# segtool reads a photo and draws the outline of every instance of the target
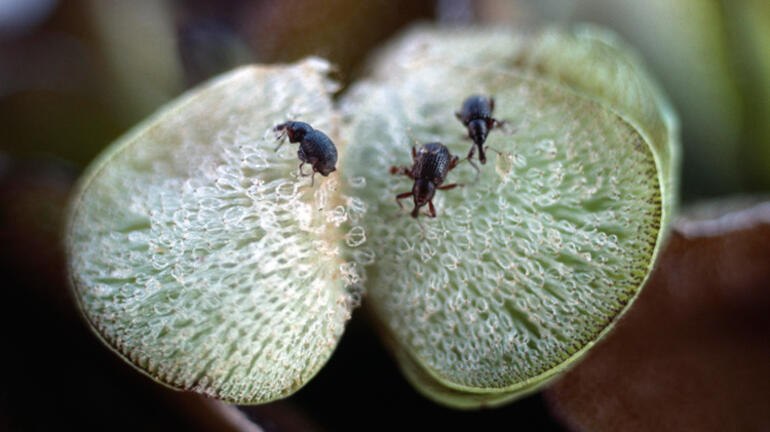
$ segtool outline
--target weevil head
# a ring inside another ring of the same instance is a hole
[[[434,197],[436,188],[435,184],[432,181],[423,179],[415,180],[412,192],[415,206],[412,216],[417,218],[417,211]]]
[[[469,137],[476,145],[481,146],[485,141],[487,137],[489,129],[488,128],[487,121],[483,119],[475,119],[468,124],[468,131]]]
[[[333,166],[333,164],[329,165],[330,164],[319,164],[318,168],[318,172],[320,172],[323,176],[327,176],[332,172],[336,171],[336,167]]]
[[[303,122],[290,121],[280,124],[274,128],[277,131],[285,131],[288,137],[290,142],[298,142],[305,138],[306,134],[314,129],[308,124]]]

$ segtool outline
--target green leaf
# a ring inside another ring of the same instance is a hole
[[[499,404],[535,390],[580,358],[613,324],[630,305],[647,278],[661,244],[674,202],[677,127],[672,113],[635,58],[609,34],[586,27],[571,34],[550,31],[528,39],[502,30],[415,30],[389,48],[373,63],[374,79],[354,87],[342,105],[353,118],[342,163],[346,177],[364,176],[368,186],[359,195],[370,207],[363,221],[377,261],[366,269],[369,306],[408,378],[422,393],[444,404],[465,408]],[[387,175],[389,166],[410,164],[411,133],[418,142],[443,141],[455,155],[465,156],[471,146],[453,113],[470,94],[487,94],[496,97],[495,117],[508,123],[510,128],[491,132],[486,144],[501,152],[482,167],[480,181],[473,183],[475,172],[467,163],[450,172],[447,183],[461,182],[467,187],[437,193],[437,219],[422,218],[423,228],[395,205],[394,195],[411,189],[410,180]]]
[[[764,189],[770,188],[770,124],[767,120],[770,116],[770,3],[763,0],[751,0],[744,2],[725,2],[723,6],[727,30],[727,38],[735,58],[734,63],[737,67],[744,93],[744,117],[742,126],[743,154],[750,157],[744,157],[744,164],[736,170],[749,171],[754,184]]]
[[[241,404],[265,402],[291,394],[313,376],[331,355],[356,301],[353,269],[345,260],[339,248],[355,209],[347,209],[343,196],[336,192],[339,177],[334,173],[314,188],[306,187],[310,180],[297,177],[297,156],[288,144],[276,153],[276,139],[271,129],[292,113],[332,134],[337,128],[329,95],[335,86],[324,77],[329,64],[313,58],[292,66],[244,67],[224,75],[174,101],[110,147],[86,173],[73,200],[67,239],[69,267],[74,293],[90,325],[104,342],[131,364],[154,379],[176,388],[192,390]]]

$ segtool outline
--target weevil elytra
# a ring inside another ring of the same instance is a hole
[[[472,164],[471,158],[478,147],[479,160],[482,164],[486,163],[485,149],[483,145],[490,131],[501,126],[505,123],[492,117],[495,104],[494,98],[477,95],[473,95],[465,99],[462,105],[461,110],[455,113],[456,117],[461,121],[468,131],[468,137],[474,142],[467,156],[468,161]]]
[[[336,170],[337,155],[337,151],[335,146],[331,139],[324,133],[318,130],[314,129],[307,123],[295,121],[288,121],[274,127],[274,131],[281,132],[280,142],[275,150],[277,151],[284,142],[283,138],[287,136],[291,143],[299,143],[300,145],[297,153],[300,160],[299,171],[301,176],[305,176],[311,175],[311,187],[314,183],[314,176],[316,172],[320,172],[322,176],[327,176],[332,172]],[[313,174],[303,174],[302,168],[306,162],[313,167]]]
[[[436,217],[436,211],[432,201],[436,190],[446,190],[465,185],[455,183],[442,186],[448,172],[454,168],[459,162],[459,157],[451,155],[447,147],[438,142],[423,144],[418,151],[412,146],[412,155],[413,163],[412,167],[402,166],[393,166],[389,169],[391,174],[404,174],[415,181],[412,190],[395,196],[399,205],[403,210],[403,206],[400,200],[412,196],[414,200],[414,208],[410,216],[417,218],[421,207],[428,203],[430,212],[429,217]]]

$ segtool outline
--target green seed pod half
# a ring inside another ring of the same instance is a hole
[[[177,99],[110,147],[87,171],[72,202],[66,242],[73,291],[91,327],[104,342],[134,366],[161,383],[242,404],[262,403],[291,394],[313,376],[330,356],[359,297],[354,268],[345,258],[341,246],[363,242],[363,232],[350,223],[361,207],[350,208],[338,191],[338,172],[309,188],[309,179],[297,176],[296,144],[286,144],[277,152],[273,127],[294,114],[333,137],[338,129],[329,95],[336,87],[324,77],[329,66],[324,60],[312,59],[291,66],[245,67],[230,72]]]
[[[367,185],[358,195],[369,207],[363,223],[377,261],[366,268],[368,305],[407,377],[422,393],[446,405],[463,408],[500,404],[539,388],[574,362],[605,334],[630,305],[648,277],[661,244],[674,202],[677,152],[676,123],[672,113],[635,58],[610,34],[584,26],[571,35],[551,30],[529,38],[501,30],[454,30],[416,29],[384,51],[372,66],[374,78],[351,89],[342,107],[353,117],[346,139],[350,144],[342,161],[345,176],[365,176]],[[387,174],[391,165],[411,165],[410,147],[441,140],[455,156],[465,157],[471,146],[465,128],[453,115],[472,93],[496,98],[493,116],[507,124],[488,134],[489,158],[477,182],[471,164],[461,163],[449,173],[445,184],[460,183],[465,187],[437,192],[434,202],[439,217],[420,216],[422,226],[397,207],[394,195],[411,190],[412,180]]]

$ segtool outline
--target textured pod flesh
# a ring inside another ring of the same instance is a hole
[[[535,389],[571,364],[606,332],[631,303],[649,274],[671,214],[677,156],[675,120],[642,69],[607,35],[586,30],[574,35],[550,32],[528,39],[504,31],[414,31],[384,52],[373,66],[374,78],[353,87],[341,103],[343,118],[335,115],[325,63],[315,59],[288,66],[240,68],[178,99],[113,145],[86,173],[72,203],[66,242],[74,294],[94,331],[128,362],[162,383],[239,403],[262,403],[291,394],[312,377],[332,353],[365,281],[370,309],[408,378],[426,395],[449,406],[466,407],[499,404]],[[491,152],[477,184],[470,164],[463,163],[449,173],[446,183],[466,183],[465,187],[437,193],[438,219],[421,218],[425,231],[396,205],[394,195],[412,189],[409,180],[389,175],[389,166],[410,164],[411,133],[420,143],[441,141],[462,158],[470,148],[463,127],[452,115],[471,93],[496,97],[495,117],[508,123],[505,129],[491,131],[486,143],[501,153]],[[340,147],[339,169],[310,188],[296,173],[297,157],[290,144],[276,153],[272,126],[295,118],[327,133]]]
[[[672,209],[676,159],[676,123],[669,109],[634,58],[626,55],[610,35],[585,28],[574,34],[549,32],[527,39],[504,31],[456,31],[416,30],[384,51],[373,65],[374,78],[351,89],[342,107],[354,116],[346,138],[352,144],[343,158],[346,176],[365,176],[368,187],[359,192],[370,208],[363,220],[377,261],[366,269],[368,305],[407,377],[426,395],[449,406],[468,408],[502,403],[540,387],[576,360],[606,332],[633,300],[649,275]],[[486,144],[495,149],[476,184],[472,167],[463,163],[449,174],[447,183],[465,183],[467,187],[439,192],[434,200],[439,216],[423,220],[424,229],[398,210],[393,196],[412,187],[409,179],[383,175],[389,166],[409,163],[411,142],[443,141],[455,155],[465,156],[470,147],[462,125],[451,116],[470,94],[495,96],[495,117],[508,125],[489,134]]]
[[[309,189],[309,179],[297,176],[296,146],[284,144],[278,153],[272,128],[293,114],[334,136],[337,130],[329,94],[336,88],[324,77],[329,64],[313,58],[292,66],[244,67],[228,73],[179,98],[114,144],[88,169],[72,202],[67,240],[69,271],[76,298],[93,330],[124,359],[159,382],[243,404],[265,402],[291,394],[315,374],[331,355],[355,302],[354,273],[339,250],[351,215],[338,192],[336,172]]]

